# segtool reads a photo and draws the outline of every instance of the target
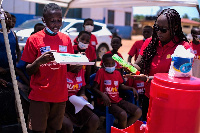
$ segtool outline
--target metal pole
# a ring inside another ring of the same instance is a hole
[[[66,11],[64,15],[64,17],[65,19],[68,12],[70,7],[70,4],[75,0],[71,0],[68,4]]]
[[[3,33],[6,49],[9,65],[12,79],[14,90],[16,101],[17,106],[20,118],[22,129],[23,133],[27,133],[26,123],[25,122],[22,106],[20,97],[17,83],[14,67],[11,53],[10,46],[8,38],[8,36],[5,20],[4,11],[2,7],[2,0],[0,0],[1,6],[0,4],[1,8],[0,10],[1,16],[1,23],[3,31]]]

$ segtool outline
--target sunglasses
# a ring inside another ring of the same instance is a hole
[[[161,31],[162,33],[166,33],[168,29],[169,28],[163,28],[162,26],[162,28],[157,25],[154,25],[155,32],[156,31]]]

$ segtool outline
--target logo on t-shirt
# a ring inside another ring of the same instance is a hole
[[[142,83],[137,83],[137,87],[144,87],[144,82],[140,82]]]
[[[51,50],[50,46],[44,46],[46,47],[42,47],[40,48],[41,54],[42,54],[46,52],[51,51]]]
[[[76,78],[77,82],[81,82],[82,80],[81,76],[77,77]]]
[[[166,59],[170,59],[171,58],[171,54],[168,54],[166,57]]]
[[[91,41],[92,46],[93,45],[96,45],[96,42],[95,41]]]
[[[111,80],[104,80],[104,85],[111,85]]]
[[[117,86],[118,86],[118,81],[114,81],[114,85]]]
[[[196,54],[197,54],[197,50],[193,50],[193,53]]]
[[[59,45],[59,51],[62,52],[67,52],[67,46]]]
[[[73,81],[72,80],[67,78],[67,82],[69,83],[73,83]]]

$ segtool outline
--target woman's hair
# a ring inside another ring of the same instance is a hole
[[[45,16],[49,11],[53,11],[57,10],[62,11],[61,7],[54,3],[50,3],[46,5],[45,5],[43,9],[43,16]]]
[[[168,23],[168,27],[170,30],[171,40],[176,44],[177,44],[182,41],[188,41],[184,34],[183,33],[181,25],[181,19],[179,14],[176,10],[168,8],[161,11],[157,18],[155,22],[155,24],[157,20],[160,15],[165,15],[167,18]],[[149,74],[150,70],[150,66],[152,62],[153,57],[155,56],[157,52],[157,48],[159,40],[157,34],[155,30],[155,28],[153,28],[152,40],[151,40],[149,44],[143,52],[143,55],[141,61],[141,66],[140,66],[142,71],[141,72],[145,74]],[[178,37],[179,38],[175,40],[174,36]]]

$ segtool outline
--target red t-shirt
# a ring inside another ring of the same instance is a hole
[[[144,40],[138,40],[140,41],[136,41],[133,45],[128,53],[129,55],[133,57],[135,55],[134,61],[135,59],[135,62],[139,54],[141,48],[144,42]]]
[[[96,60],[97,56],[96,58],[96,52],[93,46],[89,45],[87,49],[85,50],[85,54],[87,58],[88,58],[90,62]],[[78,48],[78,45],[73,45],[74,52],[75,51],[76,51],[80,52]]]
[[[31,91],[29,95],[29,99],[37,101],[50,102],[62,102],[67,101],[68,97],[67,88],[66,75],[67,69],[66,65],[60,65],[55,62],[51,62],[44,64],[40,65],[39,69],[36,73],[31,76],[31,80],[30,83]],[[73,53],[73,49],[72,44],[70,38],[66,35],[62,33],[58,32],[55,36],[51,36],[47,34],[42,30],[30,36],[27,40],[22,56],[22,60],[28,63],[32,63],[45,52],[52,50],[57,50],[57,52],[66,53]]]
[[[198,44],[198,45],[191,42],[190,43],[190,44],[193,50],[195,55],[194,59],[196,59],[200,60],[200,44]]]
[[[96,45],[98,44],[97,39],[95,35],[91,34],[90,39],[90,41],[89,45],[93,46],[95,49],[96,51]],[[78,44],[77,39],[78,38],[77,36],[74,40],[74,43],[77,44]]]
[[[178,45],[183,45],[186,49],[190,48],[190,47],[189,43],[184,41],[178,44],[173,43],[173,41],[171,41],[167,44],[163,46],[162,47],[160,40],[159,43],[157,47],[157,53],[154,57],[151,64],[150,69],[151,67],[150,71],[149,76],[152,76],[157,73],[168,73],[171,63],[171,56],[174,52],[174,51]],[[140,52],[140,55],[143,55],[143,51],[148,45],[151,40],[151,38],[147,39],[146,40],[143,44]],[[148,97],[149,97],[150,87],[150,83],[146,83],[145,91],[145,95]]]
[[[128,78],[127,82],[126,80],[126,85],[132,87],[133,87],[137,90],[138,94],[144,94],[145,90],[145,82],[144,81],[136,80],[131,79],[133,78]]]
[[[104,68],[102,68],[98,70],[94,80],[95,81],[99,84],[99,90],[104,93],[110,98],[112,104],[113,103],[117,103],[123,99],[119,97],[119,90],[118,92],[119,85],[123,83],[123,80],[121,75],[119,71],[116,70],[112,73],[107,73]]]
[[[119,63],[115,61],[116,63],[116,69],[121,69],[122,67]],[[109,51],[106,53],[104,54],[112,54],[112,55],[114,54],[110,51]],[[123,59],[122,55],[119,53],[116,54]],[[100,66],[102,66],[102,62],[103,63],[101,59]]]
[[[84,70],[82,69],[78,72],[80,73],[77,73],[67,72],[67,82],[68,96],[77,95],[78,91],[82,88],[81,87],[86,85],[85,80],[84,74]]]

